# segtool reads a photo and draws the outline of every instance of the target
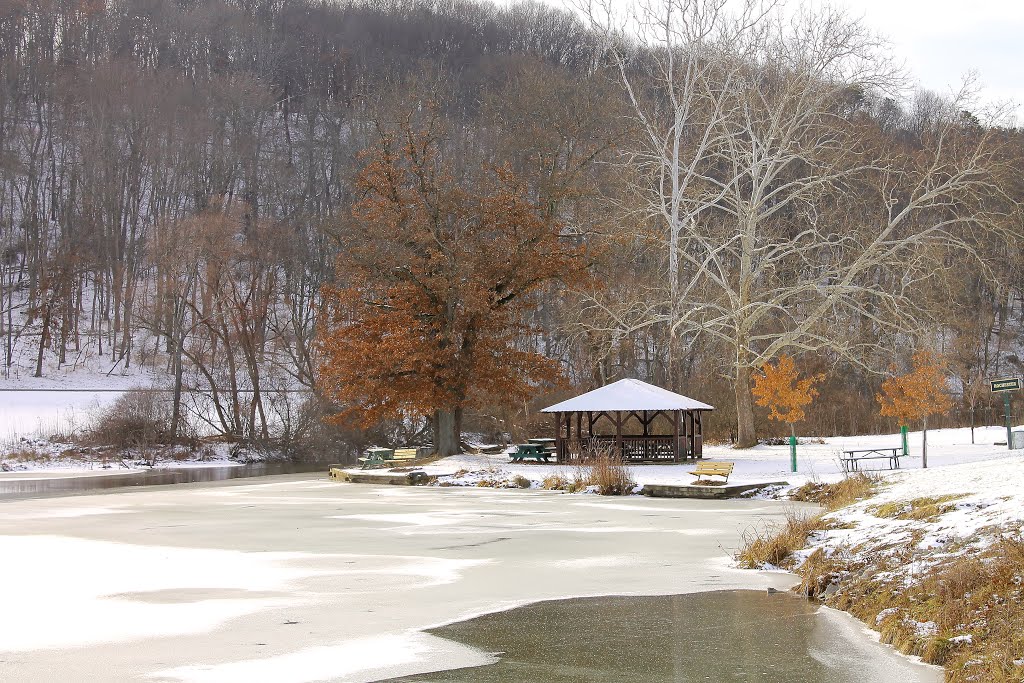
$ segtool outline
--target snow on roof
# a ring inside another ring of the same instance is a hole
[[[624,379],[543,409],[541,412],[565,412],[655,410],[714,410],[713,406],[635,379]]]

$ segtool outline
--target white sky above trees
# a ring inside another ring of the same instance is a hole
[[[894,56],[905,64],[912,83],[944,95],[959,91],[966,75],[976,74],[975,86],[980,87],[979,107],[1013,101],[1019,125],[1024,110],[1019,106],[1024,103],[1024,0],[779,0],[793,10],[803,3],[815,9],[825,5],[845,9],[852,17],[862,18],[867,26],[890,42]],[[574,0],[542,0],[564,7],[572,7]],[[617,4],[633,3],[641,0],[612,0]]]
[[[945,94],[959,88],[963,76],[972,71],[978,73],[982,101],[990,102],[1012,99],[1017,104],[1024,102],[1024,72],[1021,68],[1024,57],[1024,3],[1017,0],[880,0],[836,0],[830,4],[847,9],[852,16],[863,18],[867,26],[888,38],[897,57],[904,60],[911,74],[923,87]],[[825,4],[818,0],[812,0],[813,7]]]

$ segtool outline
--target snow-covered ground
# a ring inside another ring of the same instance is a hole
[[[195,468],[239,466],[262,460],[257,454],[243,452],[241,457],[232,457],[231,444],[221,442],[204,444],[195,450],[179,447],[161,450],[154,462],[139,458],[134,453],[118,454],[96,449],[78,447],[73,444],[36,439],[21,439],[0,446],[0,479],[63,476],[72,476],[78,474],[127,473],[152,469],[171,468]]]
[[[904,542],[918,535],[918,549],[923,550],[940,549],[954,541],[967,539],[982,531],[990,531],[996,536],[996,529],[1019,528],[1024,521],[1024,450],[1014,455],[972,463],[956,464],[924,471],[911,471],[892,474],[886,477],[877,495],[831,514],[839,523],[838,528],[816,534],[810,547],[801,554],[806,555],[818,547],[832,549],[863,544],[867,548]],[[877,514],[881,506],[892,503],[898,506],[924,498],[943,498],[949,501],[941,505],[949,510],[930,519],[902,519]]]
[[[739,484],[785,481],[796,487],[808,481],[834,482],[843,476],[839,456],[842,450],[878,447],[897,447],[901,444],[899,434],[808,439],[798,446],[798,472],[792,473],[790,466],[789,446],[760,446],[750,449],[736,449],[726,446],[705,446],[704,457],[710,461],[726,461],[736,463],[728,482]],[[441,483],[449,485],[474,485],[482,479],[501,482],[524,476],[536,489],[546,477],[556,474],[571,479],[576,472],[573,466],[532,463],[510,463],[507,454],[483,455],[463,454],[446,458],[421,468],[429,474],[438,476]],[[1017,457],[1024,463],[1024,451],[1008,452],[1006,446],[994,445],[1006,439],[1005,426],[975,428],[973,445],[970,428],[933,430],[928,431],[928,456],[929,472],[938,472],[934,477],[943,478],[942,470],[953,465]],[[675,465],[639,465],[629,467],[636,484],[691,484],[695,478],[688,473],[695,467],[692,462]],[[909,436],[910,457],[900,459],[902,471],[922,470],[921,448],[922,432],[911,432]],[[865,464],[864,469],[881,467],[886,474],[887,461],[875,460]]]

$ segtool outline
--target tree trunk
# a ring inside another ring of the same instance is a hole
[[[970,406],[971,418],[971,444],[975,446],[975,439],[976,417],[976,403],[972,402]]]
[[[753,401],[750,384],[750,368],[745,366],[739,366],[736,370],[735,395],[737,418],[737,448],[751,448],[757,444],[754,422]]]
[[[436,411],[432,419],[435,449],[440,456],[444,457],[460,453],[462,409],[458,409],[454,411]]]
[[[923,420],[923,432],[922,455],[922,467],[927,469],[927,416]]]
[[[174,380],[171,427],[171,443],[176,444],[178,435],[180,418],[181,398],[183,378],[182,346],[183,329],[176,315],[172,323],[174,330],[171,335],[168,335],[168,340],[174,339],[173,361]]]

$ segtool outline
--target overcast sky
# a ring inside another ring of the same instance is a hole
[[[895,54],[906,61],[908,68],[924,87],[944,93],[959,86],[963,75],[973,69],[979,73],[985,100],[1013,99],[1018,104],[1024,102],[1024,1],[1019,0],[835,0],[829,4],[845,8],[854,16],[863,17],[868,26],[883,34],[891,41]]]
[[[982,98],[985,102],[1015,101],[1018,123],[1024,117],[1024,64],[1024,0],[782,0],[791,9],[804,2],[816,7],[825,4],[846,9],[853,17],[862,18],[869,27],[889,40],[896,56],[905,63],[913,78],[923,87],[945,94],[959,89],[963,76],[972,71],[976,72],[983,87]],[[545,0],[556,5],[569,6],[568,0]],[[639,0],[614,0],[624,4]]]

